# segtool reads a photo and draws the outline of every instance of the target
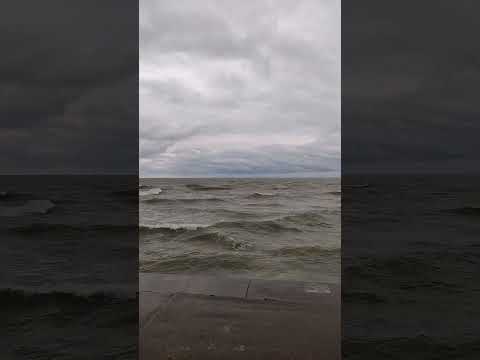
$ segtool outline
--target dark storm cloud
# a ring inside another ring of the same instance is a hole
[[[340,4],[337,0],[314,1],[253,1],[249,2],[227,1],[183,1],[141,0],[140,5],[140,171],[143,176],[293,175],[297,174],[324,175],[338,174],[340,162]]]
[[[349,1],[342,4],[342,158],[344,171],[440,171],[462,170],[467,166],[474,167],[480,148],[477,138],[480,128],[477,89],[480,78],[480,46],[473,36],[478,30],[477,14],[480,7],[471,1],[434,1],[390,3],[379,1],[368,1],[364,3]]]
[[[129,1],[87,1],[71,3],[60,1],[28,2],[19,0],[0,11],[0,38],[4,50],[0,59],[0,112],[2,119],[0,137],[2,173],[55,172],[101,172],[136,171],[138,142],[138,94],[138,32],[137,3]]]

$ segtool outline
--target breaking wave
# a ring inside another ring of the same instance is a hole
[[[189,236],[185,239],[191,242],[203,242],[207,244],[213,245],[217,245],[231,250],[244,250],[252,248],[253,245],[249,242],[234,238],[236,237],[226,235],[219,232],[200,231],[196,234],[192,236]]]
[[[158,195],[162,193],[162,189],[160,188],[149,188],[151,187],[144,189],[140,189],[139,191],[139,195],[141,196],[145,196]]]
[[[182,231],[192,231],[207,227],[208,227],[208,225],[196,224],[168,224],[152,225],[140,224],[139,228],[141,233],[142,232],[159,232]]]
[[[213,197],[211,198],[177,198],[173,199],[169,198],[151,198],[142,200],[142,202],[147,203],[169,203],[174,204],[179,203],[186,203],[205,202],[203,201],[212,202],[221,202],[225,201],[225,200],[218,198]]]
[[[152,225],[140,224],[140,232],[158,232],[181,231],[195,231],[201,229],[222,230],[243,230],[249,232],[302,232],[304,227],[313,226],[331,227],[320,214],[310,212],[300,214],[284,216],[284,217],[272,220],[256,221],[236,220],[238,221],[222,221],[212,224],[158,224]]]

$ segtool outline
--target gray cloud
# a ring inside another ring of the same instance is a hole
[[[270,1],[189,1],[141,0],[140,8],[140,176],[174,176],[325,175],[338,174],[340,166],[340,2],[336,0]]]

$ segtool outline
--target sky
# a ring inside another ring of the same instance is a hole
[[[340,38],[341,17],[339,0],[278,0],[274,1],[192,0],[140,0],[139,61],[139,160],[140,176],[176,177],[235,176],[330,176],[339,174],[341,153],[340,88],[341,43]]]
[[[0,12],[0,41],[5,48],[0,59],[0,173],[18,174],[43,173],[125,173],[138,174],[138,19],[136,2],[109,0],[104,1],[86,0],[72,4],[59,0],[32,2],[20,0],[4,6]]]
[[[397,173],[423,173],[478,172],[478,156],[480,152],[479,129],[478,85],[480,81],[480,44],[473,36],[478,30],[478,19],[479,3],[471,1],[439,1],[431,0],[419,1],[388,2],[381,0],[343,0],[342,5],[342,175],[352,172]]]
[[[338,1],[169,1],[140,0],[140,20],[137,1],[87,0],[72,5],[60,0],[37,2],[19,0],[9,3],[0,13],[0,40],[6,49],[0,58],[0,173],[127,173],[146,176],[305,176],[338,173],[342,158],[342,173],[398,171],[430,172],[478,170],[478,156],[480,152],[478,96],[480,43],[476,41],[478,4],[472,1],[445,1],[399,2],[343,0],[341,15]],[[342,143],[340,155],[340,69],[342,74]],[[340,38],[340,15],[342,19],[342,42]]]

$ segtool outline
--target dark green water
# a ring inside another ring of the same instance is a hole
[[[282,279],[340,282],[340,179],[142,179],[140,189],[140,271],[205,274]]]

